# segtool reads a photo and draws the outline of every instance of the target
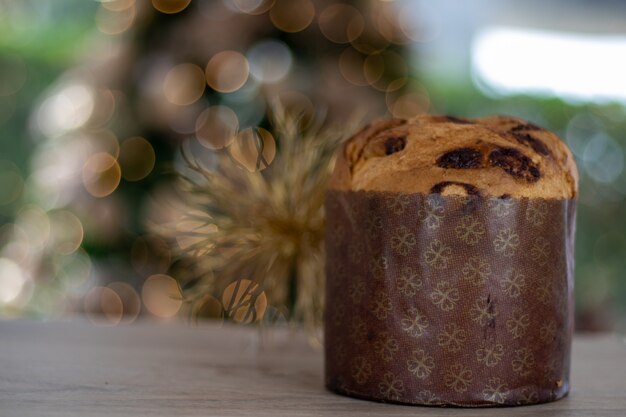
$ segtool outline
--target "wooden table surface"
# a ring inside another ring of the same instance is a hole
[[[623,339],[613,336],[594,337],[578,336],[574,344],[573,389],[568,398],[551,404],[501,409],[450,409],[404,406],[370,402],[339,396],[325,390],[322,381],[323,352],[309,347],[302,335],[289,337],[284,330],[271,330],[261,338],[257,330],[243,327],[207,325],[192,329],[181,323],[160,324],[146,321],[117,327],[97,327],[81,319],[45,323],[19,320],[0,322],[0,416],[254,416],[503,416],[626,416],[626,345]]]

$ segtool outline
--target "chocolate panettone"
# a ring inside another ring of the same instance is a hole
[[[501,116],[476,119],[421,115],[409,120],[383,120],[369,125],[345,143],[339,153],[327,194],[326,324],[325,329],[326,384],[329,389],[347,395],[369,399],[410,404],[476,406],[532,404],[559,399],[568,393],[571,336],[573,327],[573,244],[578,175],[572,154],[556,135],[527,121]]]

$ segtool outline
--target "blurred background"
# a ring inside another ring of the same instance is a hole
[[[153,226],[177,220],[173,172],[186,170],[178,149],[185,140],[193,154],[210,166],[217,151],[226,149],[235,160],[249,170],[260,169],[249,149],[250,128],[264,127],[265,162],[270,166],[277,147],[267,122],[271,102],[278,98],[293,115],[341,123],[357,113],[364,118],[387,116],[407,117],[423,111],[471,117],[492,114],[508,114],[528,119],[558,133],[576,155],[581,176],[576,249],[576,310],[579,331],[626,331],[626,179],[624,155],[626,141],[626,2],[606,0],[479,0],[474,2],[405,0],[0,0],[0,318],[33,317],[48,319],[84,311],[95,322],[112,325],[131,322],[141,315],[165,320],[186,313],[179,290],[175,254]],[[179,239],[183,251],[191,242]]]

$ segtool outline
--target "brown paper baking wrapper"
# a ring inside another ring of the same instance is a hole
[[[485,406],[531,404],[555,400],[568,394],[573,313],[573,291],[575,200],[516,199],[369,192],[330,191],[326,194],[327,230],[325,358],[326,387],[338,393],[372,400],[425,405]]]

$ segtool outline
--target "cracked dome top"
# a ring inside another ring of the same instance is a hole
[[[555,134],[524,120],[503,116],[497,116],[475,119],[463,119],[447,116],[420,115],[408,120],[400,119],[382,120],[369,124],[345,143],[339,152],[334,172],[330,182],[330,189],[360,191],[379,191],[413,193],[439,193],[445,195],[473,195],[563,199],[576,197],[578,184],[578,174],[572,154],[567,147]]]

